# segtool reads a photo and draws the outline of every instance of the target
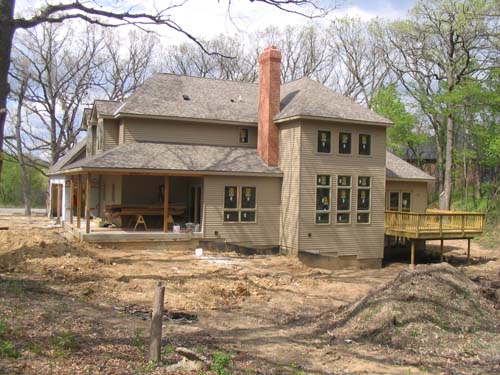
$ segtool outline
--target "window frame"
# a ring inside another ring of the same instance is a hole
[[[240,128],[239,131],[239,143],[242,144],[249,144],[249,129],[247,128]],[[246,132],[246,138],[243,138],[242,136],[242,132]],[[242,139],[246,139],[246,141],[242,141]]]
[[[333,140],[333,133],[335,133],[331,130],[321,129],[317,129],[316,134],[316,154],[323,155],[331,155],[333,152],[332,148]],[[327,152],[319,151],[320,133],[321,132],[325,132],[330,134],[329,151],[330,152]]]
[[[372,216],[371,217],[372,200],[373,176],[369,176],[363,175],[365,176],[357,176],[357,190],[356,213],[356,224],[363,225],[367,225],[371,224],[371,220]],[[368,191],[368,209],[359,209],[359,193],[364,190],[364,191]],[[368,214],[368,222],[359,222],[358,214]],[[369,184],[366,186],[360,184],[360,178],[369,178]]]
[[[349,131],[339,130],[338,135],[338,150],[337,148],[338,155],[352,155],[353,141],[353,134],[355,134],[351,131]],[[341,152],[341,138],[343,134],[348,134],[350,138],[349,141],[349,152],[347,153]]]
[[[372,136],[371,134],[363,133],[358,133],[358,155],[363,157],[366,156],[371,156],[372,154]],[[361,147],[362,143],[361,140],[362,136],[367,136],[368,138],[368,152],[367,154],[361,153]]]
[[[257,212],[258,208],[257,197],[257,186],[249,184],[234,184],[230,185],[224,185],[223,194],[222,210],[223,216],[223,224],[253,224],[257,223],[258,218]],[[255,192],[255,201],[254,208],[243,208],[242,205],[243,188],[248,188],[253,188]],[[236,193],[236,208],[225,208],[226,200],[226,189],[231,187],[235,187]],[[253,212],[255,219],[251,221],[242,220],[242,212]],[[226,212],[237,213],[237,220],[233,221],[226,221],[225,216]]]
[[[395,212],[405,212],[403,213],[413,212],[413,191],[409,190],[390,190],[386,192],[386,206],[385,204],[386,211]],[[408,211],[403,211],[402,208],[403,203],[402,202],[402,198],[404,193],[406,193],[410,194],[410,206]],[[398,209],[396,210],[391,210],[390,201],[390,197],[392,193],[397,194],[398,194]]]
[[[352,203],[353,185],[353,175],[337,175],[336,195],[335,216],[335,223],[338,225],[352,225],[352,211],[353,207]],[[349,190],[349,209],[339,209],[338,205],[339,197],[339,190]],[[349,214],[349,222],[339,222],[338,217],[339,214]],[[349,177],[349,185],[340,185],[338,182],[341,177]]]
[[[315,185],[316,189],[315,190],[315,197],[314,202],[315,206],[314,215],[314,225],[330,225],[332,221],[331,219],[332,207],[332,175],[326,174],[316,174]],[[320,189],[324,190],[328,189],[328,210],[318,210],[317,208],[318,190]],[[328,214],[328,222],[317,222],[317,214]],[[320,185],[318,182],[320,176],[327,176],[329,179],[329,183],[326,185]]]

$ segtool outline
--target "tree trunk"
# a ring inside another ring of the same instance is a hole
[[[31,216],[31,188],[30,183],[29,172],[25,160],[24,156],[22,140],[21,136],[22,134],[21,130],[22,120],[22,111],[24,99],[25,94],[29,78],[27,76],[21,83],[19,90],[18,97],[17,109],[15,127],[16,147],[16,151],[22,179],[22,183],[24,207],[25,208],[24,212],[26,216]]]
[[[443,173],[444,168],[443,167],[444,163],[443,152],[443,148],[440,142],[440,138],[438,134],[437,133],[435,137],[436,145],[436,167],[435,176],[437,180],[436,182],[435,192],[439,197],[439,195],[443,190],[443,182],[444,178]]]
[[[15,0],[0,0],[0,181],[1,181],[3,161],[4,132],[7,112],[6,108],[7,100],[10,89],[8,82],[8,74],[10,66],[12,42],[15,29],[13,22],[13,17],[15,4]]]
[[[452,175],[453,153],[453,137],[454,119],[451,113],[447,116],[446,139],[446,146],[444,178],[444,187],[442,192],[440,195],[440,210],[449,210],[451,206]]]

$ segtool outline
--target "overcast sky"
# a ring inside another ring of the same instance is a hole
[[[185,4],[171,11],[172,18],[183,28],[198,38],[209,38],[219,34],[234,35],[240,32],[249,32],[262,29],[272,25],[279,26],[302,24],[309,22],[306,18],[280,11],[268,5],[246,0],[232,0],[231,19],[228,15],[228,0],[187,0]],[[341,4],[338,10],[333,11],[327,19],[347,15],[364,19],[379,17],[394,19],[404,17],[416,0],[338,0]],[[168,1],[162,0],[98,0],[94,2],[108,5],[134,7],[137,11],[159,9]],[[51,3],[59,3],[59,0],[16,0],[16,13],[21,14],[33,11],[38,4]],[[163,28],[162,35],[164,44],[177,44],[186,41],[186,38],[174,32],[166,32]],[[182,2],[182,0],[169,0],[173,2]]]

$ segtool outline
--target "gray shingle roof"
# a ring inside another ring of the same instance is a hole
[[[402,159],[391,153],[388,150],[386,153],[386,178],[393,179],[400,179],[423,180],[434,180],[434,177],[433,177],[416,167],[408,163]]]
[[[86,138],[79,142],[54,164],[49,168],[48,173],[53,174],[59,171],[64,167],[76,159],[76,158],[81,151],[85,150],[86,144]]]
[[[251,83],[166,74],[156,74],[151,77],[139,88],[120,106],[116,109],[115,114],[152,115],[222,121],[258,123],[258,84]],[[274,119],[281,120],[297,116],[307,116],[390,125],[390,121],[370,110],[308,78],[304,77],[298,80],[284,84],[281,88],[281,111]]]
[[[155,115],[159,116],[191,118],[210,120],[217,120],[235,122],[257,122],[257,84],[225,80],[219,80],[168,74],[155,74],[134,92],[116,112],[122,114]]]
[[[229,172],[233,174],[265,174],[281,176],[282,172],[279,168],[267,166],[258,155],[256,149],[235,147],[154,143],[130,143],[118,146],[101,154],[67,165],[63,170],[81,169],[86,170],[104,169],[125,170],[143,170],[204,172]]]
[[[104,100],[96,100],[95,99],[94,104],[98,113],[104,115],[113,115],[113,114],[122,104],[123,103],[118,101]]]
[[[391,125],[391,121],[364,107],[358,104],[346,97],[329,89],[320,83],[306,77],[290,82],[282,86],[281,95],[281,112],[275,116],[275,121],[297,116],[318,117],[352,121],[369,122]]]

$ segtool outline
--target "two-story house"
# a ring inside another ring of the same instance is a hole
[[[114,239],[138,240],[139,233],[148,233],[147,238],[159,240],[187,238],[238,244],[253,247],[278,247],[283,251],[310,259],[319,254],[333,267],[356,265],[363,267],[379,267],[383,258],[384,244],[384,210],[424,212],[427,205],[427,182],[433,178],[386,151],[386,128],[392,124],[389,120],[308,78],[304,78],[284,84],[280,82],[281,52],[271,46],[259,56],[259,84],[164,74],[155,74],[123,102],[96,101],[91,109],[85,109],[82,124],[88,136],[50,169],[52,215],[60,217],[64,223],[80,228],[80,219],[85,217],[85,227],[79,235],[85,240],[100,239],[108,233]],[[91,218],[101,218],[102,222],[119,228],[99,228]],[[141,229],[132,233],[128,228]]]

